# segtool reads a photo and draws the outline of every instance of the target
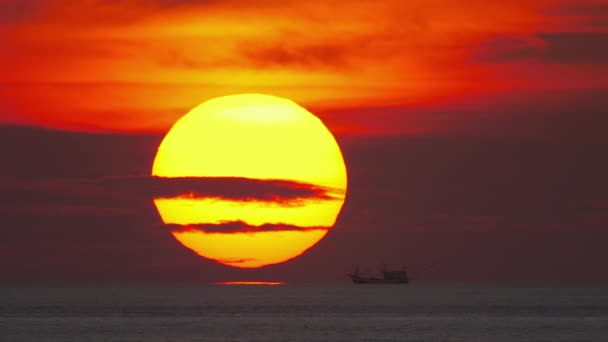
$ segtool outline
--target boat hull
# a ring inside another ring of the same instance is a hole
[[[355,284],[408,284],[410,280],[406,279],[389,279],[371,278],[361,277],[351,276],[352,282]]]

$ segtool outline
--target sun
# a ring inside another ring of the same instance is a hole
[[[343,205],[347,190],[347,172],[340,148],[331,133],[318,118],[302,107],[290,100],[273,96],[257,94],[241,94],[211,99],[201,104],[177,121],[161,142],[152,167],[152,175],[164,181],[192,184],[193,188],[181,188],[179,193],[155,195],[154,203],[163,221],[171,230],[172,235],[183,245],[203,257],[234,267],[253,268],[284,262],[300,255],[320,241],[333,226]]]

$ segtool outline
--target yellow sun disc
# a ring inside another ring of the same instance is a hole
[[[199,191],[195,194],[187,191],[179,195],[155,197],[154,202],[164,223],[171,225],[173,236],[181,243],[201,256],[235,267],[259,267],[284,262],[301,254],[318,242],[333,226],[344,202],[347,185],[346,168],[338,145],[332,135],[319,119],[305,109],[289,100],[272,96],[256,94],[244,94],[216,98],[203,103],[178,120],[160,144],[152,169],[152,176],[167,178],[223,179],[224,193]],[[256,192],[242,188],[243,180],[255,185]],[[233,188],[229,185],[230,179],[242,180]],[[285,189],[275,189],[277,179]]]

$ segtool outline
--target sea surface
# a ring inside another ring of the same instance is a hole
[[[27,341],[308,341],[550,341],[608,341],[608,287],[594,286],[560,286],[528,287],[405,285],[304,285],[286,284],[273,286],[258,285],[118,286],[58,286],[0,287],[0,341],[14,342]]]

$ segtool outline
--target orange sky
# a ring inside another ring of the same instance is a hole
[[[516,94],[580,91],[608,88],[608,55],[604,44],[608,44],[608,1],[543,0],[467,1],[336,1],[323,4],[285,1],[132,1],[0,0],[3,9],[0,20],[0,123],[40,125],[65,129],[118,131],[166,131],[177,118],[199,103],[216,96],[245,92],[266,93],[291,98],[321,116],[333,132],[364,134],[402,133],[437,129],[437,107],[445,115],[445,110],[482,97],[497,103]],[[458,114],[447,113],[449,121],[458,119]]]

